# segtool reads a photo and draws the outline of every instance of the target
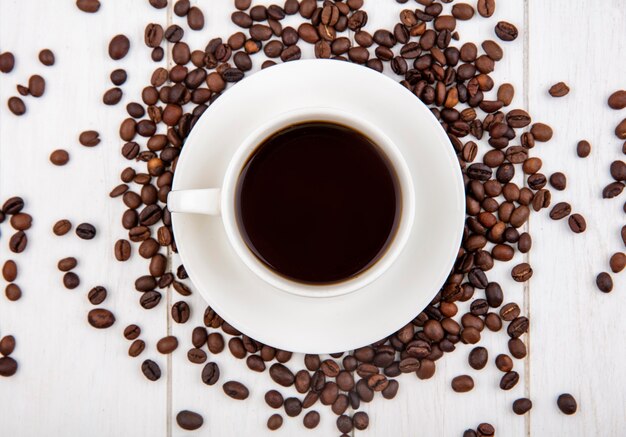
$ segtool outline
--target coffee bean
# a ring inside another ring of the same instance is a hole
[[[85,240],[90,240],[94,238],[96,234],[96,230],[94,226],[88,223],[82,223],[77,226],[77,227],[75,232],[78,237]]]
[[[553,137],[553,132],[550,126],[542,123],[536,123],[531,126],[530,131],[536,141],[545,142],[549,141]]]
[[[488,352],[486,348],[482,347],[474,347],[471,351],[468,357],[469,366],[477,370],[483,369],[486,365],[488,360]]]
[[[518,31],[516,27],[512,24],[504,21],[499,21],[494,29],[496,34],[501,40],[506,41],[512,41],[516,39],[518,35]]]
[[[522,316],[516,318],[510,322],[507,331],[508,335],[512,338],[517,338],[524,334],[524,333],[528,332],[529,326],[529,322],[528,318]]]
[[[77,264],[77,262],[76,258],[72,257],[67,257],[60,260],[59,261],[57,265],[58,269],[63,272],[67,272],[75,268]]]
[[[9,73],[13,70],[15,63],[15,59],[14,55],[10,52],[5,52],[0,54],[0,72],[5,73]]]
[[[106,105],[114,105],[118,103],[121,99],[123,95],[122,89],[118,88],[111,88],[104,93],[103,98],[103,103]]]
[[[98,305],[102,303],[106,299],[107,295],[107,291],[104,287],[100,286],[96,286],[91,289],[88,293],[88,299],[92,305]]]
[[[614,182],[609,184],[603,189],[602,196],[603,198],[608,199],[613,198],[619,196],[622,192],[624,188],[624,184],[620,182]]]
[[[100,7],[100,2],[97,0],[77,0],[76,2],[76,6],[82,11],[88,13],[94,13],[98,11]]]
[[[144,375],[148,380],[153,381],[160,379],[161,375],[161,370],[157,363],[147,358],[142,364],[141,369]]]
[[[530,399],[526,398],[520,398],[516,400],[515,400],[512,405],[513,412],[518,415],[523,415],[532,409],[532,402]]]
[[[26,234],[22,231],[18,231],[10,237],[9,244],[9,248],[12,252],[16,253],[20,253],[24,251],[27,245],[28,240]]]
[[[583,233],[586,229],[586,221],[583,216],[577,213],[574,213],[568,217],[568,224],[571,230],[575,233]]]
[[[316,411],[312,410],[314,411],[310,411],[304,416],[303,421],[303,425],[308,429],[312,429],[316,428],[320,421],[320,414]]]
[[[553,97],[562,97],[568,94],[570,90],[568,86],[563,82],[558,82],[550,87],[549,92],[549,94]]]
[[[69,154],[66,150],[62,149],[59,149],[55,150],[51,153],[49,158],[52,164],[59,166],[62,166],[68,163],[70,158]]]
[[[88,316],[88,323],[93,327],[99,329],[105,329],[111,327],[115,322],[115,316],[108,310],[101,308],[96,308],[89,311]]]
[[[15,339],[12,335],[8,335],[1,338],[0,343],[0,355],[7,356],[11,355],[15,349],[16,343]]]
[[[129,241],[124,239],[121,239],[116,241],[114,248],[114,252],[115,258],[119,261],[125,261],[129,259],[131,255],[131,247]]]
[[[11,301],[16,301],[20,299],[22,295],[22,293],[20,287],[16,284],[11,283],[6,286],[5,290],[5,294],[8,300]]]
[[[617,181],[626,181],[626,164],[624,161],[616,160],[611,163],[610,168],[610,173],[613,178]]]
[[[501,308],[500,312],[500,316],[503,320],[507,321],[511,321],[518,317],[521,311],[520,310],[519,306],[515,303],[508,303]]]
[[[474,382],[471,376],[467,375],[461,375],[453,378],[451,382],[451,386],[454,391],[459,393],[463,393],[471,391],[474,387]]]
[[[17,372],[18,366],[17,362],[13,358],[9,357],[0,357],[0,376],[7,377],[13,376]]]
[[[511,275],[513,279],[517,282],[524,282],[528,280],[532,277],[533,271],[528,263],[520,263],[514,267],[511,271]]]
[[[302,406],[301,401],[296,398],[293,397],[285,399],[284,404],[285,413],[290,417],[295,417],[300,414],[302,410]]]
[[[626,266],[626,255],[622,252],[618,252],[613,254],[610,258],[610,267],[613,273],[620,273]]]
[[[158,305],[162,297],[160,293],[156,291],[150,291],[143,293],[140,299],[140,305],[145,309],[152,309]]]
[[[577,410],[577,403],[575,399],[572,395],[568,393],[560,394],[557,400],[557,406],[564,414],[569,415],[573,415]]]
[[[238,400],[242,400],[246,399],[249,395],[249,391],[242,383],[234,381],[229,381],[224,383],[222,388],[227,395],[232,398]]]
[[[509,390],[511,389],[518,383],[519,379],[519,375],[517,372],[513,371],[509,371],[503,375],[500,381],[500,388],[503,390]]]
[[[495,11],[496,3],[495,5],[495,0],[478,0],[477,5],[477,10],[479,14],[480,15],[487,18],[492,16]]]
[[[204,26],[205,21],[204,16],[201,10],[198,7],[194,6],[188,9],[187,16],[187,22],[189,26],[192,30],[201,30]]]
[[[8,215],[12,215],[20,213],[24,207],[24,201],[20,196],[16,196],[10,198],[5,201],[1,209],[3,213]]]
[[[34,75],[29,78],[28,87],[30,94],[34,97],[40,97],[44,94],[45,90],[45,82],[44,78],[38,75]]]
[[[90,130],[82,132],[79,136],[79,140],[80,144],[86,147],[91,147],[95,146],[100,143],[99,134],[97,131]]]
[[[180,324],[185,323],[189,320],[190,314],[190,310],[189,306],[186,302],[182,301],[177,301],[172,307],[171,312],[172,318],[175,322]]]
[[[130,45],[130,40],[124,35],[120,34],[113,37],[109,44],[108,51],[110,57],[114,60],[119,60],[125,57],[129,51]]]
[[[503,372],[509,372],[512,370],[513,366],[513,362],[509,356],[504,354],[499,354],[496,358],[495,362],[498,369]]]
[[[615,135],[620,139],[626,139],[626,118],[625,118],[616,126],[615,131]]]
[[[626,108],[626,90],[618,90],[611,94],[608,99],[608,104],[610,108],[617,110],[621,109]]]
[[[555,172],[550,176],[549,181],[553,188],[560,191],[564,190],[566,187],[566,176],[561,172]]]
[[[270,368],[270,377],[277,383],[283,386],[288,387],[293,385],[295,378],[292,372],[284,365],[279,363],[274,363]]]
[[[178,341],[176,337],[171,335],[162,338],[158,341],[156,346],[158,351],[163,354],[168,354],[172,352],[177,349],[178,345]]]
[[[176,421],[179,426],[183,429],[188,430],[194,430],[198,429],[202,426],[204,421],[202,416],[198,413],[187,410],[183,410],[178,412],[176,416]]]
[[[46,66],[50,66],[54,65],[55,61],[55,56],[53,52],[49,49],[44,49],[39,52],[38,58],[41,63]]]
[[[110,78],[112,84],[118,86],[123,85],[128,77],[125,70],[121,68],[116,69],[118,70],[113,70],[109,76],[109,80]]]
[[[130,340],[134,340],[140,336],[141,332],[141,328],[135,324],[131,324],[126,327],[123,334],[126,339]]]
[[[283,397],[278,391],[274,390],[269,390],[269,391],[265,393],[264,399],[268,406],[275,409],[281,408],[283,404]]]
[[[509,351],[514,358],[520,359],[524,358],[527,354],[527,350],[526,346],[523,341],[518,338],[513,338],[508,341],[508,345]]]
[[[566,202],[560,202],[555,205],[550,212],[550,218],[554,220],[559,220],[563,218],[568,216],[571,212],[571,206]]]
[[[213,362],[208,362],[204,367],[201,374],[201,378],[204,383],[208,385],[214,385],[219,379],[220,373],[219,368],[217,364]]]
[[[4,264],[2,270],[2,274],[4,279],[8,282],[12,282],[17,278],[18,272],[17,266],[15,262],[12,260],[7,260]]]
[[[582,140],[577,143],[577,155],[582,158],[586,158],[590,154],[591,150],[591,146],[589,142],[585,140]]]
[[[268,429],[272,430],[273,431],[278,429],[282,426],[283,420],[282,416],[278,414],[274,414],[268,418],[267,425]]]
[[[605,293],[611,292],[613,288],[613,281],[610,275],[606,272],[602,272],[597,275],[596,280],[596,285],[599,290]]]
[[[10,97],[7,102],[9,110],[14,114],[19,116],[24,114],[26,111],[26,107],[22,99],[21,99],[17,97]]]
[[[495,434],[495,429],[491,424],[487,423],[481,423],[477,428],[478,437],[493,437]]]

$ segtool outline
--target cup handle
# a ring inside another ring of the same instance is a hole
[[[196,189],[171,191],[168,195],[167,201],[167,205],[170,212],[183,213],[190,213],[212,215],[220,215],[221,211],[220,198],[221,188],[210,188],[208,189]]]

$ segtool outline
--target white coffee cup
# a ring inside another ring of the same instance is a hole
[[[315,107],[292,110],[275,117],[252,132],[242,143],[232,157],[226,171],[221,188],[209,188],[171,191],[168,197],[168,208],[173,214],[184,213],[204,214],[221,217],[229,242],[238,256],[249,269],[272,286],[290,293],[307,297],[331,297],[350,293],[371,283],[383,274],[394,262],[400,254],[409,237],[415,216],[415,199],[413,183],[408,167],[399,150],[386,135],[371,123],[333,108]],[[324,121],[347,126],[364,134],[374,142],[386,156],[395,171],[400,189],[401,206],[400,217],[394,236],[383,255],[370,267],[353,277],[336,283],[316,285],[297,282],[277,274],[260,261],[247,246],[240,232],[235,213],[235,195],[238,179],[246,162],[260,144],[273,134],[288,126],[308,121]]]

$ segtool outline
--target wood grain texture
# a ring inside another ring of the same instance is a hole
[[[159,308],[148,312],[139,307],[133,281],[148,265],[137,253],[122,267],[112,255],[112,243],[125,235],[118,223],[124,206],[107,196],[127,162],[119,154],[118,124],[123,116],[120,106],[139,97],[155,66],[142,42],[145,23],[178,24],[186,28],[185,40],[194,48],[202,48],[212,36],[226,37],[236,30],[230,19],[232,0],[194,0],[205,13],[206,25],[202,31],[190,31],[172,11],[174,1],[165,9],[156,11],[145,1],[106,0],[96,16],[79,12],[71,2],[1,0],[0,5],[0,51],[10,50],[17,55],[16,70],[0,79],[0,199],[20,193],[28,202],[27,209],[35,218],[27,251],[14,257],[6,248],[6,238],[1,239],[0,262],[13,257],[18,262],[24,298],[13,304],[0,297],[0,335],[14,334],[19,342],[15,354],[21,368],[15,377],[0,379],[0,417],[3,434],[20,437],[40,435],[145,436],[336,435],[335,415],[317,403],[322,419],[316,431],[306,431],[300,418],[288,418],[279,432],[266,431],[265,422],[273,412],[262,400],[266,390],[276,387],[267,374],[252,375],[244,362],[224,353],[211,358],[223,371],[219,383],[211,388],[200,381],[201,366],[191,364],[185,359],[192,328],[202,323],[203,300],[197,293],[185,299],[171,290]],[[602,6],[581,0],[572,1],[500,0],[495,16],[457,23],[462,42],[496,39],[492,28],[498,20],[510,21],[520,29],[520,37],[512,43],[501,43],[506,54],[492,75],[496,83],[513,82],[517,93],[510,108],[528,107],[535,120],[545,121],[555,128],[554,140],[535,149],[543,161],[545,175],[560,169],[570,175],[567,191],[553,194],[556,201],[567,200],[588,219],[588,233],[573,236],[564,222],[552,222],[545,211],[531,218],[534,246],[531,256],[517,255],[512,262],[495,267],[487,276],[502,285],[507,301],[515,301],[531,312],[530,357],[514,364],[523,381],[509,393],[497,389],[501,374],[492,363],[498,353],[507,352],[506,333],[485,333],[482,343],[490,351],[488,368],[476,372],[466,364],[470,346],[462,345],[438,362],[436,377],[424,382],[403,374],[399,394],[392,402],[378,397],[362,409],[370,414],[370,429],[357,435],[380,436],[459,435],[485,421],[495,425],[498,435],[622,435],[626,432],[624,387],[626,378],[618,368],[626,353],[622,337],[626,324],[619,314],[624,305],[624,278],[614,275],[615,290],[610,296],[599,293],[592,283],[596,273],[608,267],[608,254],[623,249],[617,235],[623,223],[622,200],[602,201],[600,191],[609,180],[608,165],[620,156],[621,144],[612,133],[614,125],[625,115],[607,109],[606,98],[613,90],[624,87],[626,27],[626,12],[620,0],[603,1]],[[116,313],[117,323],[109,331],[96,331],[86,324],[87,292],[94,285],[105,285],[111,293],[103,305]],[[47,91],[42,99],[26,98],[28,114],[16,118],[6,110],[6,99],[15,94],[15,83],[25,83],[35,72],[47,78]],[[370,32],[394,24],[403,6],[389,0],[366,0]],[[62,217],[95,223],[99,236],[87,243],[72,234],[58,239],[49,232],[53,222]],[[110,87],[109,71],[122,67],[130,71],[123,101],[114,109],[101,104],[101,93]],[[80,259],[77,271],[84,283],[75,291],[64,290],[55,264],[59,258],[73,255]],[[124,326],[139,321],[148,347],[140,359],[126,357],[128,343],[121,335]],[[109,38],[118,33],[126,33],[132,40],[131,54],[122,61],[112,62],[105,53]],[[175,414],[184,408],[202,413],[206,424],[191,434],[176,426]],[[243,403],[224,396],[220,384],[230,379],[245,382],[251,397]],[[579,399],[579,413],[572,417],[563,416],[555,406],[556,395],[567,390]],[[526,286],[510,280],[510,267],[523,260],[530,260],[536,274]],[[159,355],[153,345],[167,332],[179,336],[180,348],[170,357]],[[192,319],[184,326],[171,321],[170,306],[180,299],[192,305]],[[160,363],[164,375],[157,383],[146,382],[139,369],[142,360],[149,357]],[[452,377],[466,373],[474,376],[476,387],[471,393],[455,394],[449,387]],[[104,141],[91,150],[77,143],[78,132],[93,128],[99,130]],[[536,407],[524,418],[511,412],[513,399],[530,395]],[[50,151],[62,147],[70,151],[71,162],[63,169],[47,162]],[[547,88],[563,79],[573,90],[561,100],[548,97]],[[594,145],[592,155],[585,161],[575,157],[575,143],[585,137]],[[58,56],[54,68],[38,64],[37,52],[47,46]],[[288,367],[301,368],[302,356],[294,356]],[[253,57],[255,71],[264,58],[262,54]],[[312,56],[312,47],[306,45],[302,57]],[[11,232],[6,222],[1,226],[4,237]],[[174,269],[181,263],[177,256],[170,257]],[[285,26],[297,22],[297,17],[287,17]],[[296,395],[295,390],[282,390],[285,397]]]

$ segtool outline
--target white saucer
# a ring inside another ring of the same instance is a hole
[[[415,220],[408,243],[396,262],[375,282],[350,294],[325,298],[310,298],[293,295],[270,286],[246,267],[229,244],[220,217],[173,213],[172,220],[177,247],[189,276],[198,290],[216,312],[240,331],[263,343],[294,352],[323,353],[351,350],[386,337],[413,319],[431,300],[441,287],[452,267],[461,241],[465,215],[465,197],[462,177],[457,158],[446,134],[425,105],[397,82],[373,70],[346,62],[327,60],[303,60],[274,66],[254,74],[232,87],[205,111],[188,137],[178,162],[173,184],[175,190],[219,187],[232,154],[247,135],[260,124],[287,110],[311,106],[337,108],[371,122],[388,135],[400,150],[412,174],[416,199]]]

